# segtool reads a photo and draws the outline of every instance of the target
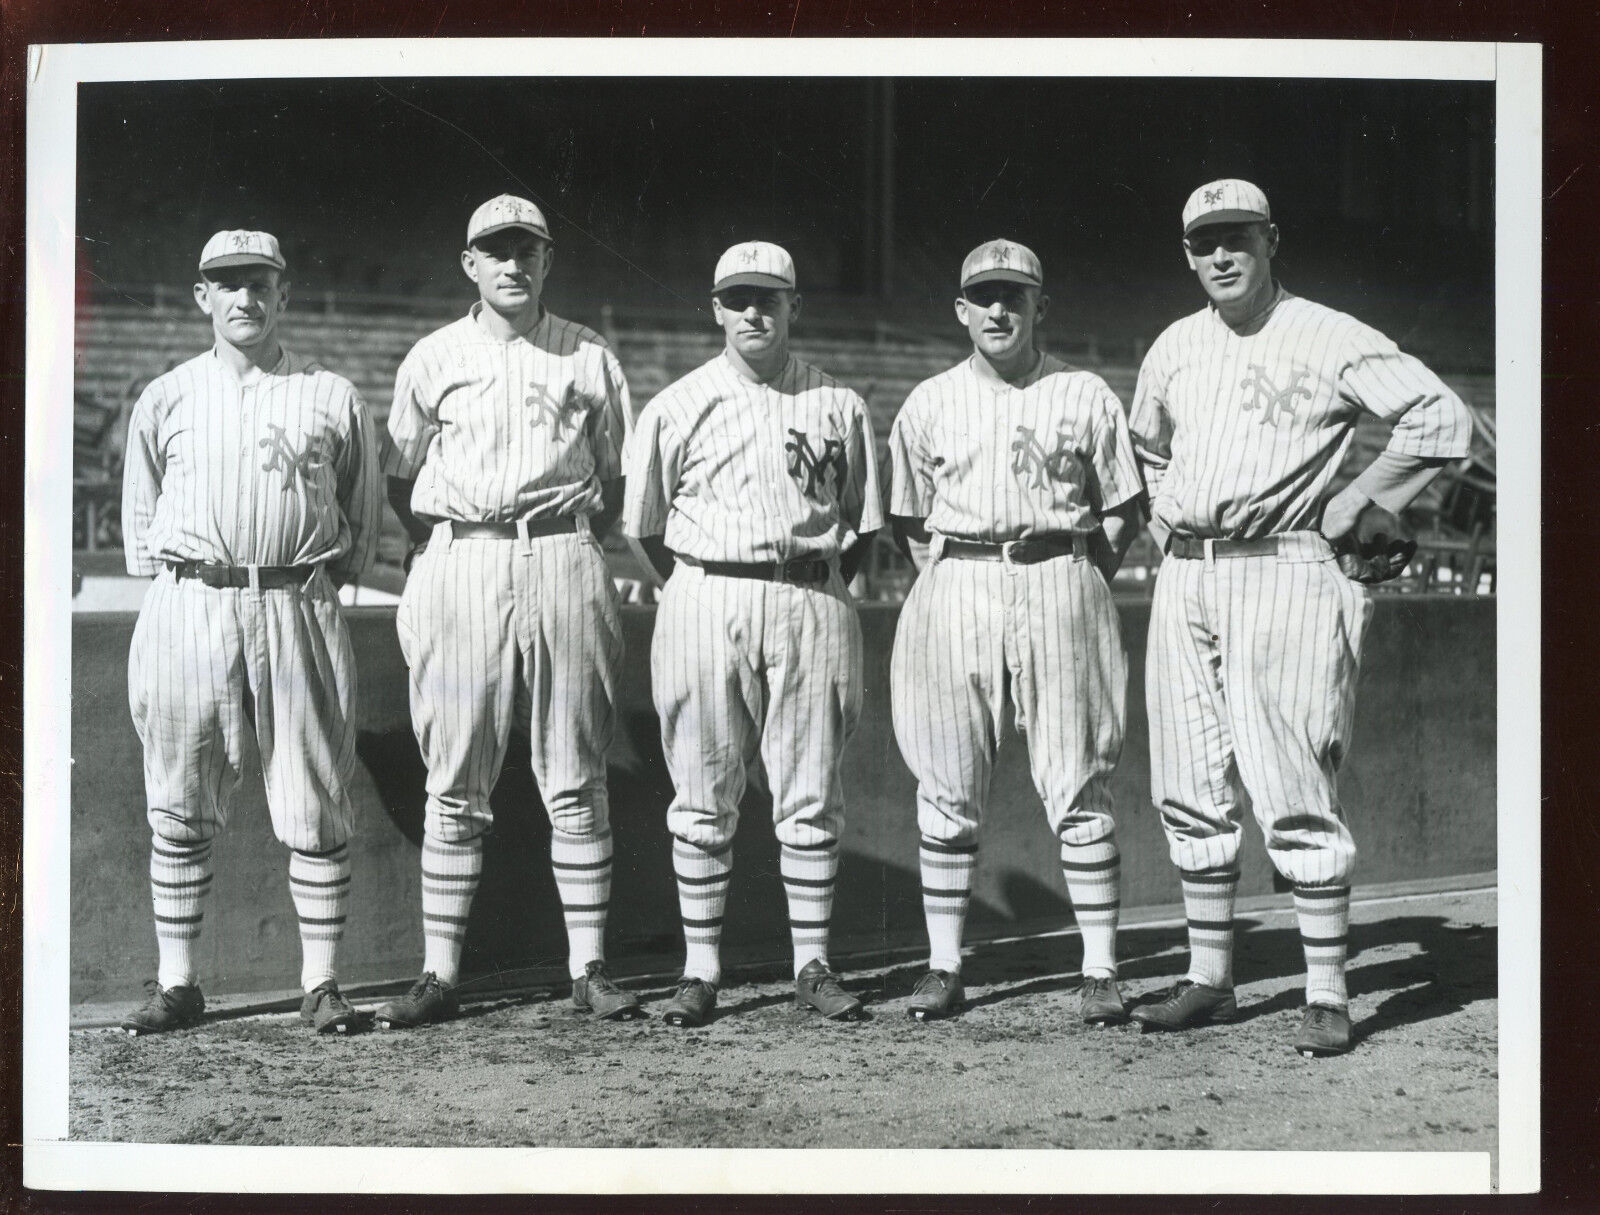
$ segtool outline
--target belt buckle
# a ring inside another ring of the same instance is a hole
[[[1028,551],[1026,539],[1011,540],[1000,544],[1002,562],[1011,565],[1027,564],[1026,555]]]
[[[803,559],[795,558],[775,563],[774,582],[792,584],[796,582],[797,567],[801,564]]]

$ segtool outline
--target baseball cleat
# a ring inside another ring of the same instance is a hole
[[[1185,978],[1160,995],[1158,1002],[1135,1007],[1131,1013],[1132,1019],[1140,1024],[1142,1031],[1177,1031],[1206,1025],[1233,1021],[1237,1016],[1237,1007],[1233,991],[1199,984]]]
[[[1347,1008],[1314,1002],[1306,1007],[1295,1045],[1297,1052],[1307,1058],[1337,1055],[1349,1052],[1351,1045],[1351,1023]]]
[[[155,979],[145,983],[148,996],[146,1003],[129,1014],[121,1023],[121,1028],[131,1036],[157,1033],[194,1026],[202,1020],[205,1007],[203,995],[196,985],[183,985],[163,989]]]
[[[1081,1019],[1086,1023],[1102,1028],[1108,1025],[1124,1023],[1128,1018],[1127,1010],[1114,977],[1106,976],[1086,976],[1079,990]]]
[[[965,995],[958,973],[937,969],[931,969],[917,981],[907,1007],[907,1015],[918,1021],[930,1021],[944,1018],[959,1012],[964,1005]]]
[[[577,1010],[590,1013],[600,1020],[630,1020],[645,1016],[638,1000],[632,993],[619,986],[609,977],[604,960],[595,960],[587,963],[584,974],[573,979],[571,1001]]]
[[[459,1015],[459,1003],[453,987],[442,984],[432,971],[423,974],[406,995],[381,1005],[373,1014],[375,1023],[383,1029],[408,1028],[445,1021]]]
[[[344,1034],[366,1028],[366,1017],[344,997],[332,979],[317,986],[305,995],[299,1013],[300,1021],[311,1026],[320,1034]]]
[[[698,1027],[707,1023],[716,1004],[717,988],[715,984],[699,978],[685,976],[680,980],[674,993],[662,1012],[662,1019],[669,1025],[680,1027]]]
[[[795,1003],[797,1007],[814,1009],[831,1021],[853,1021],[861,1018],[862,1002],[843,989],[836,974],[814,958],[803,967],[795,982]]]

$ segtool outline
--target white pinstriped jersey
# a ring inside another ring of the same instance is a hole
[[[1052,532],[1093,532],[1099,525],[1098,515],[1143,493],[1143,485],[1121,406],[1103,379],[1045,354],[1024,384],[1011,387],[974,356],[915,387],[890,430],[891,514],[924,519],[930,531],[961,539],[1001,542]]]
[[[354,385],[314,361],[284,350],[275,367],[242,381],[211,350],[152,380],[137,402],[130,421],[125,455],[122,515],[127,570],[138,577],[157,574],[168,560],[240,565],[295,565],[327,562],[331,574],[349,580],[367,569],[376,547],[382,499],[373,423]]]
[[[1148,480],[1154,518],[1176,533],[1200,537],[1251,538],[1318,527],[1333,478],[1351,444],[1360,409],[1394,423],[1388,450],[1407,456],[1453,458],[1467,454],[1472,422],[1464,404],[1429,369],[1381,333],[1347,315],[1290,294],[1281,288],[1270,313],[1251,333],[1236,334],[1211,306],[1171,324],[1150,348],[1140,371],[1129,425]]]
[[[767,384],[752,383],[737,371],[724,352],[663,390],[642,410],[629,450],[623,528],[635,538],[662,534],[669,549],[700,561],[760,562],[832,557],[883,524],[874,443],[865,403],[857,393],[792,355],[782,374]]]
[[[410,507],[418,517],[475,522],[588,515],[601,508],[600,484],[620,477],[622,452],[631,420],[628,386],[618,361],[603,337],[586,327],[545,312],[530,334],[502,342],[478,323],[481,301],[463,318],[421,339],[400,366],[384,444],[384,472],[415,481]]]

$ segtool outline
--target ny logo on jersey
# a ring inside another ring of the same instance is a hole
[[[1296,396],[1311,400],[1315,394],[1305,383],[1310,377],[1310,371],[1299,370],[1287,387],[1280,389],[1268,376],[1265,368],[1256,364],[1248,364],[1250,374],[1241,383],[1241,387],[1249,389],[1252,394],[1240,405],[1243,410],[1261,410],[1261,424],[1277,424],[1278,417],[1294,415],[1293,400]]]
[[[578,421],[586,412],[584,404],[570,389],[559,398],[542,384],[534,384],[524,402],[532,413],[532,419],[535,426],[549,425],[555,439],[560,439],[569,425],[576,431]]]
[[[295,478],[307,478],[313,470],[327,463],[321,451],[315,442],[308,439],[304,450],[297,452],[284,428],[268,422],[266,427],[271,437],[259,441],[258,446],[268,451],[268,457],[261,467],[264,472],[281,472],[284,476],[283,492],[287,492],[295,486]]]
[[[1213,205],[1220,202],[1223,198],[1224,190],[1220,187],[1213,190],[1209,189],[1204,192],[1204,201],[1206,205]]]
[[[845,482],[848,472],[844,441],[833,438],[824,439],[821,455],[813,451],[807,433],[790,428],[787,432],[792,438],[784,447],[790,456],[788,468],[789,474],[799,480],[803,477],[803,491],[808,496],[815,496],[819,484],[827,488],[825,479],[830,470],[832,474],[832,493],[837,499]]]
[[[1015,428],[1017,437],[1010,448],[1013,454],[1011,472],[1020,477],[1032,477],[1032,489],[1046,488],[1049,482],[1063,483],[1069,480],[1077,461],[1075,446],[1076,437],[1069,427],[1062,426],[1057,429],[1055,449],[1047,451],[1033,428],[1019,425]]]

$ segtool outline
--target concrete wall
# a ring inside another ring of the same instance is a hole
[[[1381,597],[1365,652],[1356,737],[1340,783],[1362,856],[1358,881],[1372,883],[1488,870],[1495,866],[1495,602],[1491,600]],[[156,965],[139,747],[126,710],[126,661],[134,618],[126,614],[74,617],[71,977],[75,1002],[134,996]],[[362,825],[353,846],[354,894],[341,963],[346,982],[413,977],[421,961],[419,857],[424,771],[408,723],[405,675],[390,610],[350,610],[360,673],[358,801]],[[863,609],[868,660],[864,723],[847,759],[848,827],[835,911],[836,952],[922,940],[912,783],[893,741],[888,708],[888,666],[897,608]],[[647,679],[653,608],[628,608],[623,619],[629,653],[609,771],[616,845],[610,955],[622,965],[671,965],[682,956],[664,810],[670,795]],[[298,973],[297,920],[287,891],[285,852],[271,836],[257,769],[248,774],[215,850],[216,872],[200,957],[207,993],[294,987]],[[467,968],[479,973],[563,963],[566,946],[547,858],[548,827],[528,770],[525,747],[513,754],[494,797],[497,822],[468,939]],[[1009,733],[997,768],[969,924],[971,938],[1071,920],[1055,849],[1027,771],[1025,747]],[[1148,604],[1122,604],[1123,633],[1131,656],[1128,738],[1116,782],[1125,906],[1176,902],[1181,895],[1149,797],[1148,736],[1142,691]],[[781,958],[787,951],[785,912],[766,795],[753,788],[737,836],[725,938],[730,958]],[[1270,893],[1273,877],[1254,829],[1248,833],[1242,893]]]

